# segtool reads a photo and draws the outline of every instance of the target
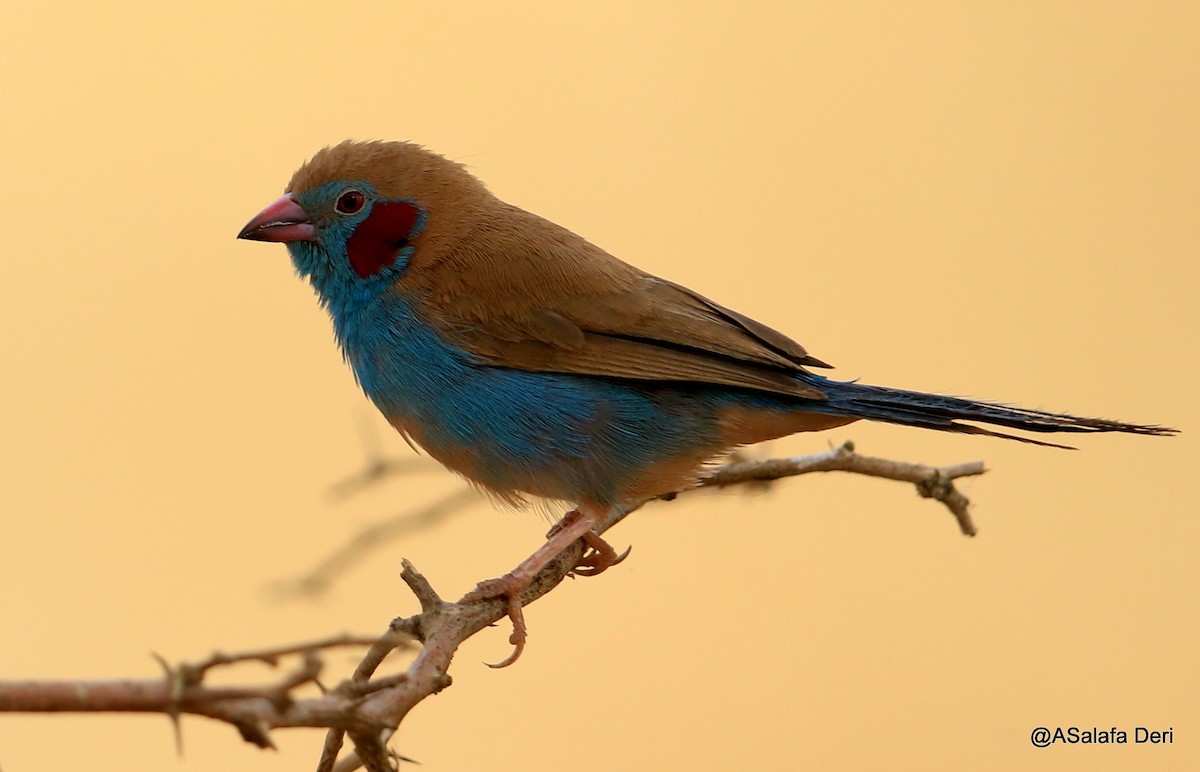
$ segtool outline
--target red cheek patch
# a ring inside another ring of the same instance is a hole
[[[382,202],[376,204],[367,218],[357,226],[347,242],[347,255],[354,270],[361,278],[368,278],[394,262],[399,252],[406,246],[420,218],[420,210],[416,205],[406,202]]]

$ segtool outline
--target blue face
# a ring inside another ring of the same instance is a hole
[[[309,218],[316,231],[316,241],[296,241],[286,244],[294,265],[300,276],[308,278],[320,296],[322,303],[334,313],[359,305],[387,288],[403,274],[415,249],[412,241],[424,228],[427,218],[425,211],[412,200],[389,200],[380,198],[375,188],[368,183],[353,180],[329,182],[294,196]]]

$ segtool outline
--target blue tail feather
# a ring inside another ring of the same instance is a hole
[[[806,373],[804,379],[825,393],[827,400],[820,404],[819,412],[951,432],[994,436],[1045,446],[1073,449],[1069,446],[1032,439],[959,422],[972,421],[1036,433],[1078,433],[1119,432],[1150,435],[1171,435],[1177,433],[1176,429],[1153,425],[1144,425],[1044,411],[970,399],[832,380]]]

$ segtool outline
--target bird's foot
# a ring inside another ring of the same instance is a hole
[[[627,547],[623,552],[619,553],[601,537],[590,530],[581,537],[590,549],[581,558],[571,573],[582,576],[594,576],[602,573],[609,568],[620,563],[626,559],[631,551],[632,547]]]
[[[594,576],[623,561],[630,554],[631,546],[620,554],[600,536],[589,529],[579,535],[589,549],[581,558],[573,570],[573,574],[583,576]],[[562,531],[575,525],[583,516],[578,508],[572,510],[550,528],[546,535],[549,540]]]
[[[628,552],[618,555],[613,548],[591,530],[601,513],[574,509],[552,528],[545,543],[512,571],[500,577],[482,581],[458,603],[469,603],[503,597],[506,603],[506,614],[514,626],[509,641],[514,647],[512,654],[501,662],[488,666],[498,668],[512,665],[523,652],[527,637],[527,629],[524,622],[522,596],[529,588],[537,574],[574,541],[582,538],[590,549],[579,562],[576,571],[585,575],[594,575],[623,560]]]
[[[524,650],[527,638],[527,630],[524,620],[521,595],[530,583],[532,577],[524,577],[513,571],[503,576],[479,582],[475,588],[461,599],[458,603],[471,603],[477,601],[503,597],[506,602],[506,613],[512,624],[513,630],[508,641],[515,648],[508,657],[497,663],[485,663],[489,667],[498,669],[506,667],[516,662]]]

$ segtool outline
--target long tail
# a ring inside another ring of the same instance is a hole
[[[1177,429],[1154,425],[1142,425],[1049,412],[975,400],[832,380],[806,373],[806,380],[826,394],[827,400],[821,404],[820,412],[951,432],[995,436],[1044,446],[1073,449],[1069,446],[1027,438],[959,422],[972,421],[1037,433],[1069,432],[1074,433],[1117,432],[1162,436],[1177,434]]]

